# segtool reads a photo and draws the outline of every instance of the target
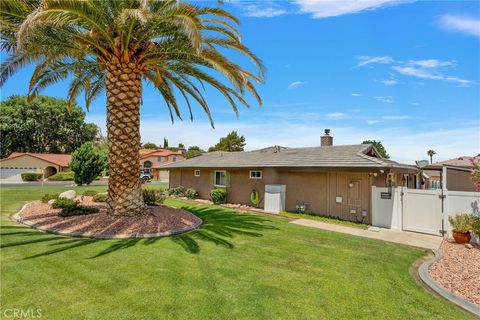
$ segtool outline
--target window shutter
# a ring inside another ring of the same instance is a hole
[[[212,170],[210,173],[210,182],[211,186],[214,186],[215,184],[215,171]]]

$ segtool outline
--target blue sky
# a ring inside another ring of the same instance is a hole
[[[398,1],[339,2],[306,0],[286,1],[242,1],[236,0],[223,5],[242,19],[243,42],[262,58],[267,68],[266,84],[257,86],[264,102],[261,108],[252,103],[252,109],[242,109],[237,119],[227,104],[215,91],[207,90],[205,95],[212,108],[216,129],[212,130],[205,115],[197,108],[194,113],[196,120],[170,123],[168,112],[160,96],[150,86],[145,86],[141,125],[142,142],[161,143],[166,136],[171,145],[182,143],[207,148],[232,129],[246,136],[248,150],[272,145],[293,146],[317,146],[324,128],[330,128],[336,144],[355,144],[367,139],[381,140],[394,160],[410,163],[416,160],[427,158],[426,151],[431,148],[437,151],[436,161],[463,155],[472,155],[480,152],[480,3],[475,1],[460,2]],[[8,81],[2,89],[2,99],[12,94],[25,94],[32,68],[27,68]],[[86,120],[97,123],[105,133],[105,99],[94,101]],[[62,83],[45,90],[44,94],[60,97],[66,96],[66,84]]]

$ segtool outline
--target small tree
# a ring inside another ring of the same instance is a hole
[[[437,153],[433,150],[431,149],[427,151],[427,154],[430,158],[430,164],[434,163],[433,162],[433,156]]]
[[[168,139],[164,137],[163,148],[167,149],[169,147],[168,140]]]
[[[142,146],[143,148],[148,149],[157,149],[157,145],[153,143],[149,142],[145,143]]]
[[[198,156],[206,152],[198,146],[190,146],[186,152],[185,153],[185,157],[188,159]]]
[[[390,157],[383,145],[381,141],[371,140],[366,140],[361,143],[363,144],[372,144],[375,148],[380,154],[384,159],[389,159]]]
[[[214,146],[209,148],[209,152],[214,151],[226,151],[231,152],[244,151],[244,146],[246,145],[244,136],[240,135],[235,131],[231,131],[226,137],[222,137],[218,143]]]
[[[84,144],[72,154],[72,160],[70,164],[70,167],[74,173],[74,181],[79,185],[85,184],[89,184],[97,178],[107,166],[107,159],[104,153],[99,151],[94,148],[93,144],[88,142]]]

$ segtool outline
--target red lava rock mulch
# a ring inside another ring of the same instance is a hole
[[[166,235],[171,232],[186,231],[196,228],[202,223],[201,219],[189,212],[184,210],[163,206],[148,206],[144,215],[125,217],[113,217],[107,214],[106,204],[92,202],[92,198],[85,196],[80,204],[100,208],[99,212],[94,214],[66,217],[59,217],[58,214],[62,209],[54,209],[49,205],[40,201],[35,201],[26,205],[18,215],[24,223],[36,224],[35,228],[54,228],[62,231],[87,233],[91,237],[107,237],[111,236],[130,237],[142,237],[143,234],[152,234]]]
[[[471,244],[475,247],[468,250],[465,245],[444,241],[441,246],[443,257],[429,267],[429,273],[433,279],[440,283],[444,287],[448,290],[458,295],[475,304],[480,306],[480,245]]]

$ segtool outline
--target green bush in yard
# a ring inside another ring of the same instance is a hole
[[[83,192],[83,195],[86,196],[92,196],[92,197],[98,194],[98,191],[92,190],[87,190]]]
[[[89,184],[97,178],[103,171],[107,165],[107,158],[105,154],[94,148],[93,143],[87,142],[82,145],[82,146],[72,153],[72,160],[70,164],[70,167],[74,173],[74,181],[79,185],[85,184]]]
[[[52,181],[70,181],[74,180],[74,172],[72,171],[68,171],[66,172],[59,172],[47,178],[47,180]]]
[[[77,204],[77,205],[69,207],[64,208],[58,215],[62,217],[74,216],[81,215],[86,215],[99,212],[99,209],[94,207],[89,207]]]
[[[149,189],[143,189],[143,199],[145,204],[150,205],[157,205],[163,203],[165,199],[165,197],[163,193],[157,190]]]
[[[185,196],[190,199],[194,199],[198,198],[199,194],[194,188],[188,188],[185,192]]]
[[[95,202],[107,202],[108,200],[108,193],[98,193],[94,195],[92,200]]]
[[[216,189],[212,189],[210,193],[211,199],[214,204],[224,204],[226,201],[227,192],[225,189],[215,188]]]
[[[177,187],[169,188],[168,191],[168,195],[183,196],[185,195],[185,190],[183,186],[179,186]]]
[[[70,199],[64,198],[59,198],[55,200],[52,205],[52,208],[57,209],[64,209],[70,207],[74,207],[78,205],[79,204],[75,201]]]
[[[31,181],[38,181],[42,176],[42,174],[40,173],[22,173],[21,176],[22,181],[28,182]]]
[[[471,218],[471,225],[473,233],[475,233],[479,238],[480,236],[480,216],[478,215],[472,215]]]
[[[51,200],[56,199],[58,198],[59,194],[57,193],[55,194],[45,194],[41,199],[42,202],[46,203]]]

